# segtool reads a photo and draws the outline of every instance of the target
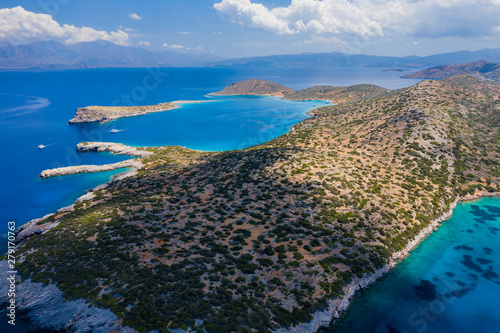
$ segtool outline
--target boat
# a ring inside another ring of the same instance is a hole
[[[36,148],[40,149],[44,149],[46,146],[42,144],[41,144]]]
[[[110,132],[113,133],[117,133],[121,131],[116,129],[115,129],[111,129]]]

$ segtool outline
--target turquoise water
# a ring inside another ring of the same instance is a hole
[[[355,298],[346,314],[338,323],[324,331],[330,333],[358,332],[363,333],[403,333],[424,332],[433,333],[500,332],[500,314],[498,307],[500,300],[500,198],[484,198],[480,200],[459,204],[450,219],[444,222],[440,228],[426,239],[412,252],[410,256],[397,265],[395,269]]]

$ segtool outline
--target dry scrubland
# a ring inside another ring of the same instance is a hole
[[[466,76],[456,76],[442,81],[424,81],[410,88],[390,92],[380,87],[365,85],[343,88],[322,87],[291,93],[290,98],[299,99],[322,98],[335,100],[338,104],[314,110],[315,116],[300,123],[289,133],[262,145],[239,151],[219,153],[203,153],[177,147],[148,148],[154,154],[140,159],[145,166],[136,176],[115,182],[105,189],[96,192],[96,198],[77,204],[75,210],[50,217],[38,224],[60,223],[55,229],[22,242],[19,247],[20,271],[24,278],[57,285],[69,299],[82,298],[93,304],[110,309],[123,319],[123,324],[141,331],[181,328],[204,329],[210,332],[264,332],[310,320],[311,314],[324,306],[327,299],[343,297],[343,287],[356,276],[362,276],[380,267],[433,219],[445,212],[458,196],[481,189],[488,191],[500,190],[500,84],[482,81]]]

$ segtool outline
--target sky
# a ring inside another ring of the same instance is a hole
[[[21,1],[0,0],[0,40],[18,44],[47,40],[54,40],[68,45],[83,41],[106,40],[119,45],[145,48],[152,51],[171,50],[188,53],[208,53],[228,58],[265,55],[331,52],[400,56],[411,55],[422,56],[446,52],[500,47],[500,0],[259,0],[25,0]]]

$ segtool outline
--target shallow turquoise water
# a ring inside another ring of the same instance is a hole
[[[440,228],[426,239],[412,252],[410,256],[397,265],[395,269],[355,298],[346,314],[338,323],[325,331],[331,333],[357,332],[361,333],[430,332],[449,333],[470,332],[500,332],[500,314],[498,307],[500,300],[500,198],[484,198],[483,199],[458,205],[450,219],[444,222]]]

